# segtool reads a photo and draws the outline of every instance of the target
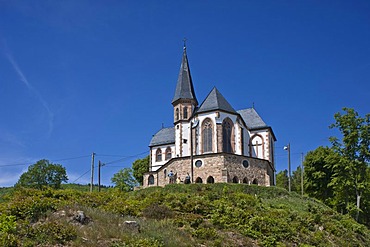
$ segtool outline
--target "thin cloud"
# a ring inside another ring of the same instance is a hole
[[[5,46],[5,54],[8,60],[19,77],[19,78],[34,95],[39,100],[43,107],[46,111],[48,115],[48,136],[50,136],[53,130],[53,125],[54,115],[50,108],[48,103],[47,102],[35,88],[30,83],[27,79],[15,60],[11,54],[8,48]]]
[[[9,187],[15,185],[18,181],[21,175],[28,170],[28,165],[24,165],[26,166],[14,166],[4,167],[0,167],[0,187]],[[0,161],[0,166],[8,165],[10,164],[5,161],[4,163],[1,159]],[[28,162],[31,164],[32,164],[32,162]]]
[[[0,137],[0,143],[7,143],[7,145],[21,147],[23,148],[26,147],[23,141],[18,138],[18,137],[7,131],[3,129],[0,129],[0,130],[2,134]]]

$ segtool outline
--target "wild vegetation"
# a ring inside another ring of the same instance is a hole
[[[302,198],[296,193],[289,194],[285,189],[239,184],[175,184],[164,187],[154,187],[137,191],[125,192],[118,189],[109,189],[105,191],[92,193],[74,189],[51,189],[41,190],[22,188],[2,194],[0,205],[0,246],[156,246],[322,246],[370,246],[370,231],[363,225],[359,224],[349,217],[338,213],[321,203],[309,198]],[[140,232],[133,232],[123,226],[124,220],[135,220],[141,225]],[[73,217],[80,210],[84,211],[89,220],[87,224],[76,224]]]
[[[329,147],[320,147],[307,153],[304,162],[304,190],[307,195],[322,201],[327,205],[341,213],[350,215],[359,222],[365,224],[370,227],[370,140],[370,113],[362,117],[353,109],[347,108],[343,108],[343,112],[339,112],[334,115],[335,123],[328,127],[333,128],[337,128],[340,134],[340,138],[334,137],[329,138],[333,146]],[[292,180],[292,191],[300,192],[301,172],[300,167],[293,173]],[[287,170],[277,173],[277,186],[287,188],[288,184]]]

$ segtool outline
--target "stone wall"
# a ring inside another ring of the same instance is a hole
[[[268,186],[273,185],[273,170],[268,161],[262,159],[247,157],[240,155],[221,153],[216,154],[207,154],[194,156],[193,161],[193,181],[196,182],[197,178],[201,179],[202,183],[206,183],[212,181],[216,183],[225,182],[233,183],[232,182],[253,184],[252,183],[264,186]],[[191,162],[190,157],[181,157],[172,159],[165,165],[161,167],[158,171],[146,173],[144,177],[143,187],[154,186],[164,186],[169,183],[168,173],[171,171],[175,174],[175,178],[179,177],[182,182],[188,173],[191,177]],[[201,162],[201,166],[195,166]]]

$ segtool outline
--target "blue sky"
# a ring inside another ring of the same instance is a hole
[[[183,38],[187,38],[187,52],[197,98],[201,102],[215,85],[236,110],[251,107],[253,104],[266,123],[272,127],[278,140],[276,144],[276,166],[278,171],[287,168],[287,153],[282,147],[290,142],[292,153],[292,168],[297,167],[301,161],[301,155],[322,145],[329,145],[328,137],[339,133],[327,127],[333,122],[333,115],[344,107],[355,108],[363,117],[370,110],[370,1],[71,1],[26,1],[0,0],[0,186],[12,186],[28,166],[44,158],[66,167],[70,182],[88,183],[92,151],[97,154],[96,159],[109,164],[102,169],[102,184],[110,184],[110,178],[120,169],[131,166],[133,160],[146,156],[151,137],[163,126],[172,126],[172,99],[181,62]]]

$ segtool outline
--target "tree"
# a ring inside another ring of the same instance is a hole
[[[133,175],[140,184],[141,186],[143,183],[143,174],[149,171],[149,165],[150,159],[149,155],[142,159],[138,159],[135,161],[134,162],[132,166],[133,171]]]
[[[344,113],[339,112],[334,115],[335,123],[330,126],[330,128],[337,128],[342,136],[341,140],[335,137],[330,138],[333,148],[333,150],[341,156],[340,162],[333,167],[333,178],[330,184],[334,189],[334,194],[339,203],[341,201],[341,210],[351,213],[355,213],[356,220],[358,220],[361,206],[361,196],[369,185],[367,174],[368,164],[370,161],[370,114],[367,114],[363,119],[354,109],[348,108],[343,108]]]
[[[132,174],[133,170],[129,168],[125,168],[113,175],[113,176],[111,179],[112,183],[114,183],[116,187],[117,187],[122,191],[127,191],[125,192],[132,191],[135,186],[137,185],[137,181],[135,179]]]
[[[288,190],[288,172],[285,168],[285,170],[279,172],[276,176],[276,186],[279,187],[283,188],[287,190]]]
[[[333,168],[340,160],[340,156],[336,153],[329,147],[325,147],[319,146],[316,150],[308,152],[305,158],[304,165],[304,170],[305,184],[304,182],[305,191],[308,195],[316,198],[320,200],[329,205],[331,204],[331,200],[333,196],[333,188],[329,184],[331,183],[333,174]]]
[[[51,164],[48,160],[44,159],[28,167],[28,171],[22,174],[20,178],[16,184],[16,187],[29,187],[39,189],[43,189],[48,186],[56,189],[60,188],[62,182],[67,182],[68,178],[66,174],[66,169],[59,164]]]
[[[301,166],[298,166],[296,170],[292,172],[291,185],[291,191],[297,192],[297,193],[301,194]]]

